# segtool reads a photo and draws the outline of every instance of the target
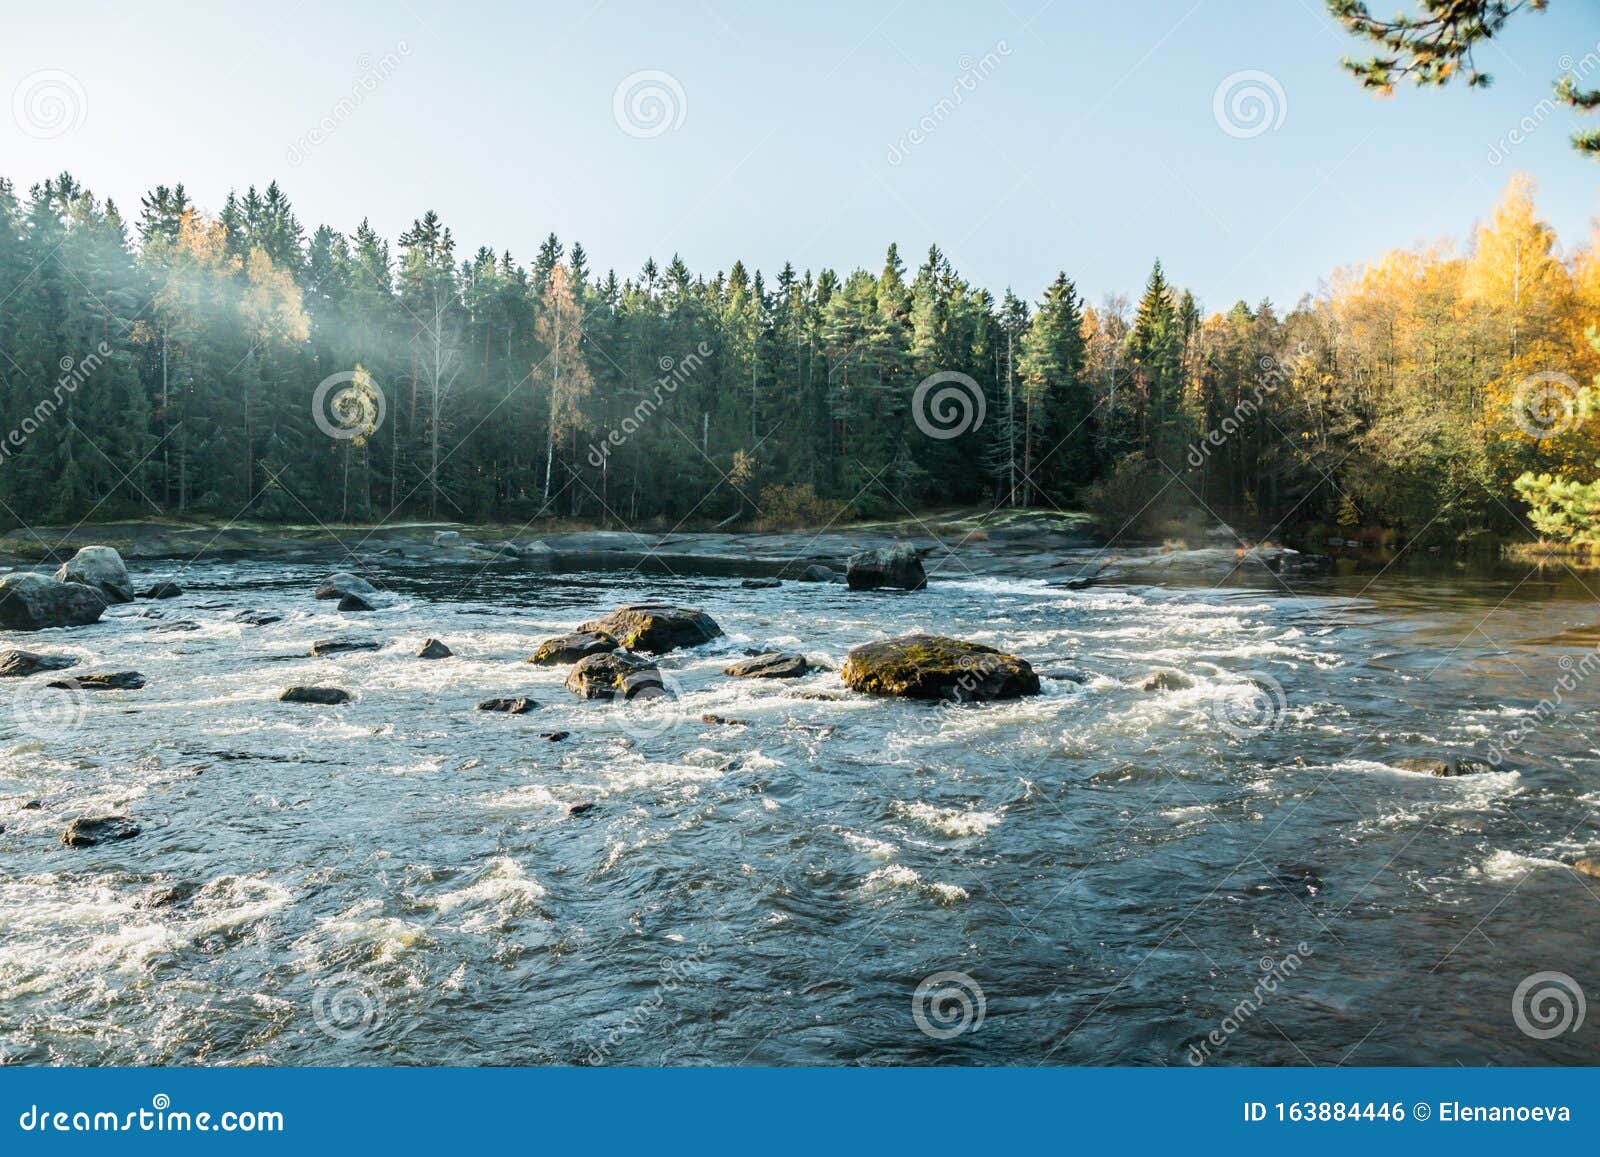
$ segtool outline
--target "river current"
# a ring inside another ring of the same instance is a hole
[[[1600,637],[1592,579],[1452,568],[1199,587],[1098,586],[1076,592],[1036,580],[938,577],[924,592],[867,594],[815,583],[745,590],[735,578],[529,571],[516,564],[394,567],[382,576],[389,602],[371,614],[342,614],[310,594],[331,563],[215,562],[135,565],[138,581],[177,577],[184,596],[115,607],[94,627],[0,637],[0,645],[78,656],[70,673],[137,669],[148,683],[136,691],[51,692],[42,674],[0,688],[0,1062],[18,1064],[1540,1064],[1600,1062],[1600,1011],[1563,1026],[1547,973],[1600,995],[1600,882],[1564,866],[1600,843],[1593,656]],[[620,604],[649,598],[706,609],[726,636],[661,659],[671,694],[630,708],[577,700],[562,685],[567,670],[523,663],[539,641]],[[1040,697],[975,707],[872,700],[846,691],[836,671],[851,645],[919,629],[1002,646],[1050,674]],[[721,669],[747,652],[799,650],[831,668],[796,681],[730,680]],[[73,817],[110,814],[138,822],[137,838],[73,850],[57,838]],[[1447,779],[1398,768],[1401,758],[1495,758],[1490,771]],[[276,701],[290,684],[337,684],[356,698],[337,708]],[[383,650],[310,658],[312,640],[351,633],[382,638]],[[540,705],[522,716],[477,711],[479,700],[522,694]],[[447,660],[413,657],[430,635],[455,651]]]

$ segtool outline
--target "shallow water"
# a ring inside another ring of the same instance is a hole
[[[924,593],[868,595],[806,584],[748,591],[729,578],[534,573],[512,565],[397,568],[384,577],[394,602],[371,615],[342,615],[309,593],[328,566],[206,562],[182,571],[183,598],[116,608],[94,628],[5,637],[2,644],[81,656],[75,672],[137,668],[149,681],[139,692],[47,692],[42,675],[0,688],[0,1062],[73,1064],[998,1063],[1537,1064],[1600,1061],[1595,1023],[1542,1040],[1519,1029],[1512,994],[1532,973],[1563,972],[1596,992],[1597,883],[1561,866],[1600,842],[1593,686],[1579,686],[1552,712],[1536,707],[1597,643],[1595,598],[1582,582],[1504,571],[1303,579],[1252,588],[1055,588],[1036,581],[940,578]],[[720,668],[750,650],[798,649],[835,667],[855,642],[926,629],[1003,646],[1058,674],[1035,700],[964,708],[868,700],[846,692],[832,670],[795,681],[728,680]],[[577,701],[563,689],[564,670],[523,664],[539,640],[623,602],[648,597],[704,607],[728,635],[661,662],[677,697],[628,708]],[[124,843],[70,851],[56,837],[74,815],[133,815],[144,832]],[[1394,769],[1404,756],[1486,756],[1501,744],[1501,771],[1445,780]],[[337,683],[357,698],[337,708],[278,704],[284,686]],[[344,632],[382,636],[383,651],[311,659],[309,642]],[[476,712],[479,699],[523,693],[542,705],[522,717]],[[1188,674],[1192,688],[1145,692],[1142,679],[1160,668]],[[431,663],[412,656],[427,635],[446,640],[456,657]],[[232,621],[240,609],[282,613],[264,628]],[[139,581],[178,571],[150,564]]]

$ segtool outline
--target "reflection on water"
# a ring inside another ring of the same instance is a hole
[[[916,594],[865,595],[813,584],[747,591],[730,577],[528,572],[513,566],[397,569],[386,578],[394,602],[371,615],[342,615],[309,597],[319,569],[243,562],[191,566],[182,599],[115,608],[101,626],[6,641],[83,658],[78,670],[139,669],[148,687],[55,703],[30,679],[0,689],[0,1059],[12,1063],[1187,1063],[1211,1032],[1210,1063],[1594,1063],[1595,1026],[1540,1041],[1517,1029],[1510,1003],[1519,980],[1551,970],[1594,984],[1595,891],[1562,865],[1597,843],[1593,687],[1538,706],[1600,637],[1594,596],[1572,575],[1443,567],[1225,589],[1055,588],[1031,580],[949,579]],[[787,682],[727,680],[720,668],[751,649],[799,649],[835,668],[853,643],[916,629],[1004,645],[1058,675],[1035,700],[962,709],[866,700],[847,693],[832,670]],[[565,671],[523,664],[539,640],[621,602],[649,596],[705,607],[728,636],[663,661],[682,698],[628,710],[576,701],[561,686]],[[912,994],[940,972],[963,976],[967,1032],[918,1022]],[[132,814],[143,834],[121,844],[69,851],[55,837],[74,815]],[[1403,757],[1482,757],[1509,734],[1518,738],[1497,771],[1450,780],[1397,769]],[[336,683],[357,695],[345,708],[278,704],[283,686]],[[384,650],[312,660],[308,643],[341,632],[381,636]],[[530,694],[541,707],[521,717],[475,711],[481,698]],[[1277,988],[1241,1019],[1240,1004],[1274,968]],[[1159,669],[1189,676],[1176,690],[1139,689]],[[453,659],[413,658],[426,636],[449,643]],[[284,616],[260,628],[236,620],[248,609]]]

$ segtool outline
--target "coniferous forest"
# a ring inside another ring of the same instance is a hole
[[[920,256],[889,247],[876,268],[694,271],[678,256],[629,273],[599,268],[581,243],[550,236],[531,257],[483,248],[464,254],[438,213],[426,212],[392,242],[363,222],[348,232],[304,225],[277,183],[232,196],[212,215],[194,204],[181,184],[151,190],[131,216],[63,174],[22,193],[0,182],[0,513],[8,525],[157,516],[306,523],[416,518],[508,522],[553,519],[613,526],[802,526],[964,505],[1094,511],[1111,530],[1156,532],[1206,511],[1254,528],[1379,527],[1428,542],[1533,531],[1571,540],[1595,533],[1597,440],[1582,420],[1600,361],[1600,242],[1566,248],[1539,217],[1530,183],[1515,179],[1470,238],[1386,254],[1339,272],[1296,303],[1200,303],[1157,261],[1139,292],[1086,300],[1067,268],[1047,287],[985,287],[969,283],[936,246]]]

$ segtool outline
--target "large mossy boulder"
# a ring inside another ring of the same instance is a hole
[[[0,579],[0,626],[15,630],[35,630],[97,623],[107,606],[108,600],[99,590],[80,583],[70,583],[32,572],[13,572]]]
[[[592,631],[588,632],[576,632],[548,639],[541,643],[528,662],[543,665],[557,665],[574,663],[591,655],[608,653],[618,648],[618,641],[606,632]]]
[[[889,587],[918,591],[926,586],[926,575],[916,549],[903,543],[879,549],[862,552],[850,557],[847,564],[846,581],[851,590],[870,590]]]
[[[699,645],[724,634],[719,625],[704,611],[665,604],[646,603],[619,607],[603,618],[582,624],[576,629],[578,633],[602,633],[617,641],[621,648],[653,654],[662,654],[678,648]]]
[[[83,547],[56,571],[54,576],[57,581],[85,585],[101,593],[108,602],[125,603],[134,600],[134,588],[126,567],[119,553],[109,546],[95,545]]]
[[[617,651],[584,657],[574,665],[566,681],[567,690],[585,699],[628,699],[646,689],[660,690],[662,682],[658,669],[649,661]]]
[[[965,702],[1008,699],[1040,693],[1039,679],[1028,662],[984,645],[934,635],[916,634],[858,646],[849,652],[842,670],[843,681],[853,690],[874,695]]]

